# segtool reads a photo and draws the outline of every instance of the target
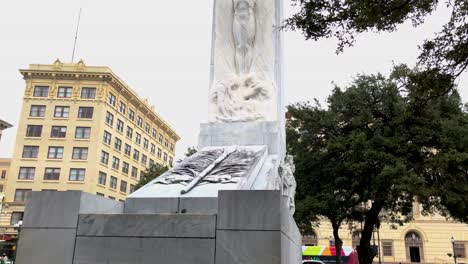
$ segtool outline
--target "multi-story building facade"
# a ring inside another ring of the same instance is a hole
[[[147,102],[140,97],[107,67],[97,67],[87,66],[81,61],[74,64],[64,64],[57,60],[53,65],[30,65],[28,69],[20,70],[26,82],[26,86],[14,152],[12,159],[5,196],[5,212],[10,214],[10,225],[22,217],[26,197],[29,191],[54,190],[60,191],[69,190],[78,190],[107,197],[111,199],[122,200],[132,192],[142,172],[151,165],[157,163],[171,167],[175,153],[175,144],[180,138],[167,122],[162,119]]]
[[[7,158],[0,158],[0,227],[4,226],[9,226],[9,219],[3,209],[4,205],[4,200],[5,194],[4,192],[6,188],[7,179],[9,175],[9,171],[11,163],[11,159]],[[5,237],[2,235],[6,232],[0,228],[0,240],[5,240]],[[4,221],[6,222],[1,222]]]
[[[2,131],[8,128],[12,127],[12,125],[0,119],[0,141],[2,137]]]
[[[419,204],[414,204],[413,209],[413,220],[400,226],[396,226],[386,223],[382,223],[380,229],[375,231],[371,244],[375,244],[377,248],[380,248],[380,263],[454,263],[453,252],[457,255],[457,263],[467,263],[468,233],[468,225],[461,223],[449,220],[442,216],[438,215],[422,215]],[[334,245],[333,230],[330,223],[323,219],[315,229],[311,232],[303,236],[303,245],[316,245],[323,246]],[[343,224],[339,233],[343,241],[343,246],[351,246],[355,249],[359,244],[361,223],[355,223],[353,224]],[[374,259],[374,263],[379,263],[379,255]]]

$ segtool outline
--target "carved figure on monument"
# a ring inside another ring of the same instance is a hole
[[[215,19],[220,19],[219,26],[215,31],[218,36],[214,46],[215,65],[209,102],[211,122],[271,121],[277,120],[277,92],[274,80],[274,72],[273,31],[274,25],[273,14],[271,10],[273,4],[268,0],[225,0],[221,7],[217,8],[218,15]],[[229,22],[229,27],[225,24]]]
[[[253,49],[255,42],[256,29],[255,6],[255,0],[233,0],[234,10],[233,29],[233,33],[235,48],[235,63],[237,71],[237,74],[241,76],[249,73],[253,58]]]
[[[284,162],[280,165],[278,169],[279,175],[279,188],[281,191],[282,195],[288,197],[289,202],[289,206],[291,215],[293,215],[295,211],[295,203],[294,199],[297,185],[294,177],[295,167],[293,158],[291,155],[287,155]]]

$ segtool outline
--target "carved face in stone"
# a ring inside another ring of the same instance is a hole
[[[253,9],[253,2],[246,0],[238,0],[240,1],[235,1],[234,12],[235,10],[235,16],[241,20],[248,20]]]

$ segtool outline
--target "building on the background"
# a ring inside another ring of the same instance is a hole
[[[420,205],[415,203],[413,207],[413,220],[401,226],[395,227],[382,222],[380,229],[375,231],[371,243],[380,249],[380,263],[453,263],[453,251],[457,256],[457,263],[467,263],[468,233],[468,225],[461,223],[449,220],[442,216],[438,215],[426,216],[421,214]],[[303,234],[303,246],[325,246],[334,245],[333,230],[329,221],[321,220],[319,225],[307,234]],[[354,224],[343,224],[339,233],[343,241],[343,245],[355,248],[359,245],[361,225],[359,222]],[[374,263],[379,263],[379,255],[374,259]],[[453,236],[454,240],[453,245],[451,240]]]
[[[2,137],[2,131],[8,128],[12,127],[12,125],[0,119],[0,141]]]
[[[8,223],[2,223],[1,221],[3,220],[7,220],[5,216],[3,208],[4,206],[4,202],[5,194],[4,192],[6,188],[7,178],[9,174],[9,171],[11,163],[11,159],[7,158],[0,158],[0,221],[0,226],[7,226],[10,224]],[[3,232],[0,227],[0,241],[7,239],[9,239],[4,237],[4,232]]]
[[[11,226],[23,217],[25,199],[30,191],[53,190],[61,191],[70,190],[78,190],[123,201],[127,195],[133,192],[142,172],[150,166],[156,163],[171,167],[174,159],[176,142],[180,139],[172,127],[157,114],[148,101],[142,99],[116,75],[107,67],[86,66],[82,61],[72,64],[65,64],[57,60],[53,65],[30,65],[28,69],[20,70],[26,82],[24,97],[14,152],[7,181],[3,214],[7,219],[0,222],[11,228],[6,231],[15,233]]]

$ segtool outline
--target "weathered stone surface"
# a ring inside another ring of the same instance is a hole
[[[30,197],[27,202],[25,211],[23,227],[57,228],[76,228],[77,219],[80,206],[81,192],[77,191],[68,191],[64,192],[54,191],[43,191],[41,192],[31,192]]]
[[[238,190],[234,191],[221,191],[219,192],[217,229],[239,230],[280,230],[281,225],[280,220],[280,191],[260,190]]]
[[[143,215],[131,214],[99,215],[92,214],[87,215],[79,215],[77,236],[100,236],[123,237],[169,237],[214,238],[216,226],[216,215],[200,215],[178,214]]]
[[[18,247],[16,263],[33,264],[71,264],[73,259],[73,255],[75,239],[75,229],[40,229],[22,228]]]
[[[218,230],[216,238],[216,264],[238,264],[242,263],[263,264],[287,264],[281,262],[281,257],[282,253],[281,246],[281,231],[254,231],[222,230]],[[295,263],[288,263],[291,264],[297,264]]]
[[[201,124],[200,128],[199,143],[199,149],[210,146],[227,146],[236,145],[243,146],[264,145],[268,145],[268,153],[272,155],[278,154],[280,142],[280,132],[277,122],[235,122],[231,123],[209,123]]]
[[[218,209],[218,198],[214,197],[181,197],[179,204],[179,213],[196,214],[216,214]]]
[[[126,264],[130,263],[147,264],[161,263],[162,264],[170,264],[174,263],[181,264],[214,264],[215,246],[214,239],[164,238],[139,238],[117,237],[77,237],[77,241],[75,253],[74,264],[104,264],[113,263]]]
[[[81,194],[81,200],[79,213],[82,214],[118,214],[123,213],[123,209],[124,203],[95,195],[83,192]]]
[[[163,198],[157,197],[159,198],[127,198],[124,207],[124,213],[131,214],[149,214],[170,213],[178,213],[178,205],[179,201],[177,197],[171,198]]]

